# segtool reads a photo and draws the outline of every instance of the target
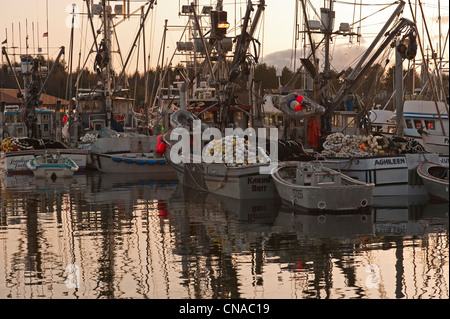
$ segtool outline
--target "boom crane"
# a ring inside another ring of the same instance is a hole
[[[411,21],[405,18],[401,18],[391,31],[388,32],[385,39],[378,49],[364,66],[359,64],[345,80],[339,91],[333,99],[331,105],[326,111],[325,116],[329,116],[340,106],[343,101],[345,96],[351,91],[369,69],[369,68],[376,60],[386,47],[401,33],[406,29],[407,30],[404,38],[414,39],[416,33],[415,24]],[[413,48],[414,40],[409,40],[410,47],[406,48],[401,48],[402,50],[411,51],[409,55],[405,55],[406,58],[411,59],[415,56],[415,52],[418,47]]]
[[[253,9],[252,2],[249,0],[242,28],[242,31],[237,40],[235,52],[228,76],[228,81],[226,88],[226,97],[228,102],[222,108],[221,118],[226,119],[234,94],[237,79],[241,77],[244,73],[248,73],[245,68],[246,68],[247,51],[251,43],[255,40],[253,36],[263,11],[265,8],[265,0],[260,0],[257,10],[251,22],[250,21],[250,16]]]

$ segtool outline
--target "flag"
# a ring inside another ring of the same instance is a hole
[[[7,43],[7,39],[5,39],[2,43],[2,44],[6,44]]]
[[[43,37],[48,37],[48,32],[45,32],[43,35]]]

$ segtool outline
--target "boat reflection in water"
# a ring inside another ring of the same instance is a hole
[[[295,233],[298,240],[305,241],[321,253],[323,268],[322,272],[317,272],[317,267],[312,266],[318,262],[314,253],[306,253],[304,257],[293,263],[288,262],[285,268],[311,276],[311,267],[315,269],[312,283],[322,279],[324,290],[318,289],[315,297],[334,298],[353,296],[367,298],[442,298],[449,293],[443,282],[448,283],[448,272],[438,265],[448,264],[448,232],[449,226],[448,213],[449,203],[441,204],[420,200],[416,197],[397,197],[397,204],[388,206],[379,205],[373,207],[370,213],[338,214],[307,214],[284,207],[280,211],[276,224]],[[340,282],[345,283],[345,287],[339,287]],[[323,278],[317,278],[321,274]]]
[[[138,178],[116,177],[98,173],[75,175],[71,185],[35,185],[33,178],[0,176],[0,298],[177,298],[287,298],[448,298],[448,205],[397,200],[397,206],[379,205],[364,213],[342,214],[310,214],[293,210],[271,200],[245,201],[231,200],[184,189],[174,181],[155,181],[142,177]]]

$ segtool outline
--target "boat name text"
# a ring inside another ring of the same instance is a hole
[[[386,159],[383,159],[375,160],[375,165],[379,166],[388,165],[402,164],[406,164],[406,162],[405,158],[390,158]]]

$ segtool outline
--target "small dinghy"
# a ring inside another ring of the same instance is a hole
[[[45,154],[31,158],[27,163],[27,167],[34,172],[33,173],[36,178],[50,178],[53,180],[60,178],[64,178],[73,177],[74,172],[76,172],[79,168],[77,164],[74,161],[67,157],[62,156],[59,154]]]
[[[423,161],[418,165],[417,170],[418,175],[421,177],[425,187],[429,195],[432,200],[445,201],[449,202],[449,168],[432,162],[427,161]]]
[[[272,168],[271,174],[277,190],[283,202],[296,207],[310,211],[347,211],[363,209],[371,206],[373,200],[374,184],[370,183],[364,183],[349,177],[339,172],[323,166],[319,161],[313,161],[309,162],[283,162],[273,169]]]

